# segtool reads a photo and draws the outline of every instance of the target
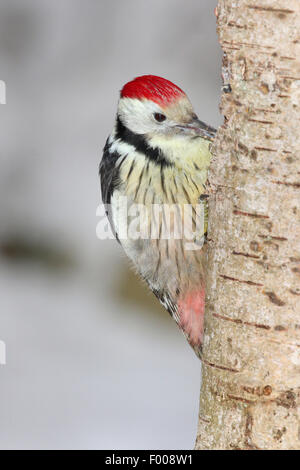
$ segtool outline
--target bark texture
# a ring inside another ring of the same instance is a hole
[[[223,71],[224,87],[221,108],[225,121],[218,133],[213,149],[214,156],[209,177],[213,192],[210,198],[207,291],[207,305],[205,323],[203,371],[198,431],[196,449],[300,449],[299,405],[300,401],[300,121],[300,0],[219,0],[216,12],[220,42],[224,53]]]

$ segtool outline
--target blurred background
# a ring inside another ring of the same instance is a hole
[[[216,1],[205,0],[0,0],[0,79],[5,81],[7,89],[6,105],[0,104],[0,337],[6,344],[7,364],[0,367],[0,449],[192,449],[196,433],[201,364],[169,316],[131,271],[121,249],[114,240],[101,241],[96,238],[96,209],[100,201],[98,169],[102,149],[113,124],[119,91],[124,83],[141,74],[157,74],[173,81],[187,92],[201,119],[216,127],[221,123],[218,107],[220,92],[220,51],[217,40],[214,11]]]

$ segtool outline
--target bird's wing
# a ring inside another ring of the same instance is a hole
[[[154,288],[149,285],[151,289],[160,302],[163,306],[168,312],[175,321],[195,352],[197,356],[201,359],[202,355],[202,349],[201,344],[196,344],[192,345],[190,342],[189,334],[184,330],[180,324],[180,312],[179,314],[177,299],[175,302],[167,292],[162,292]]]
[[[151,288],[151,285],[150,287],[153,292],[160,302],[172,317],[176,322],[178,325],[179,323],[178,306],[176,301],[173,300],[170,295],[166,292],[162,292],[156,289]]]
[[[103,150],[103,156],[99,166],[99,173],[100,177],[101,189],[102,200],[105,206],[105,210],[110,224],[113,232],[117,240],[119,241],[117,232],[116,233],[113,221],[111,205],[111,200],[113,192],[120,186],[119,167],[116,163],[120,156],[117,152],[110,152],[110,145],[108,139]]]

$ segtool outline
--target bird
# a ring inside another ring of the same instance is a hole
[[[214,128],[200,121],[186,93],[179,87],[167,79],[152,75],[143,75],[135,78],[124,85],[120,92],[116,117],[113,129],[106,142],[99,168],[102,199],[109,222],[116,239],[121,245],[137,272],[176,322],[197,355],[201,360],[204,329],[206,250],[207,245],[208,205],[206,187],[211,154],[211,144],[217,132]],[[174,232],[176,227],[184,225],[184,230],[179,231],[179,236],[161,236],[165,225]],[[199,220],[203,221],[197,233],[192,230]],[[137,208],[143,208],[142,215],[136,223]],[[190,208],[190,219],[184,217],[186,207]],[[169,225],[164,222],[168,215]],[[130,224],[136,228],[129,231]]]

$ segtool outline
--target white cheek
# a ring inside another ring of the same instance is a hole
[[[153,117],[154,113],[160,113],[162,112],[159,106],[155,103],[151,101],[147,100],[142,101],[138,99],[126,98],[121,98],[119,104],[118,108],[118,112],[125,126],[129,128],[133,132],[139,134],[144,134],[156,132],[158,130],[158,126]]]

